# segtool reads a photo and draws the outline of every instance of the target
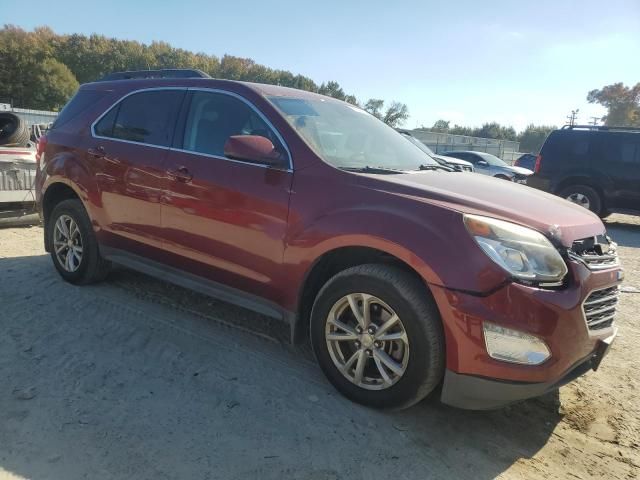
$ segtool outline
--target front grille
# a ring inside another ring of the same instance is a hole
[[[613,323],[619,298],[619,288],[616,286],[594,291],[588,297],[583,304],[583,310],[589,330],[600,330],[610,327]]]
[[[569,254],[570,257],[583,263],[591,270],[599,270],[619,266],[619,261],[617,251],[617,245],[604,235],[574,241]]]

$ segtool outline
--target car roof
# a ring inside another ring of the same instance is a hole
[[[131,90],[169,87],[214,88],[238,90],[238,87],[247,89],[264,96],[273,96],[303,99],[330,99],[338,102],[339,100],[316,93],[283,86],[231,80],[208,78],[140,78],[138,79],[106,80],[83,84],[80,89],[113,90],[122,90],[126,91]]]

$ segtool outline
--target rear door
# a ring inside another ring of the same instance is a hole
[[[167,259],[173,266],[258,296],[274,300],[278,293],[276,277],[281,270],[292,176],[290,157],[280,137],[265,117],[252,105],[238,95],[218,90],[194,90],[189,93],[174,145],[167,159],[165,175],[169,178],[162,208],[162,224],[165,241],[164,248],[171,254]],[[228,159],[224,154],[224,144],[231,135],[259,135],[269,138],[288,161],[281,169],[268,167],[263,164]]]
[[[616,208],[640,210],[640,134],[621,132],[602,134],[602,147],[604,151],[601,156],[604,160],[600,166],[600,170],[611,178],[612,187],[609,193],[610,206]]]
[[[177,118],[186,90],[170,88],[139,91],[126,96],[98,119],[92,127],[91,145],[87,152],[87,161],[93,163],[101,199],[100,223],[108,234],[104,240],[113,247],[126,249],[145,255],[144,244],[161,248],[160,201],[165,181],[163,165],[171,143]]]

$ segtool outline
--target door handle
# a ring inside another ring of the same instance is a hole
[[[182,166],[174,170],[169,170],[168,175],[172,178],[178,181],[187,183],[191,181],[194,175],[186,167]]]
[[[106,154],[105,150],[103,146],[98,146],[95,148],[90,148],[87,150],[88,154],[96,158],[101,158],[105,156]]]

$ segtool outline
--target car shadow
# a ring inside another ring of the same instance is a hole
[[[310,357],[309,345],[289,346],[282,341],[281,325],[265,325],[266,318],[127,270],[117,271],[99,286],[75,287],[60,280],[46,255],[0,259],[0,332],[0,377],[5,387],[0,395],[0,471],[31,479],[118,478],[382,478],[495,478],[521,459],[531,458],[545,445],[560,420],[558,392],[487,413],[452,409],[431,398],[409,409],[397,412],[377,411],[351,403],[333,390]],[[239,321],[240,328],[220,328],[220,318],[226,327]],[[252,325],[260,335],[250,333]]]

